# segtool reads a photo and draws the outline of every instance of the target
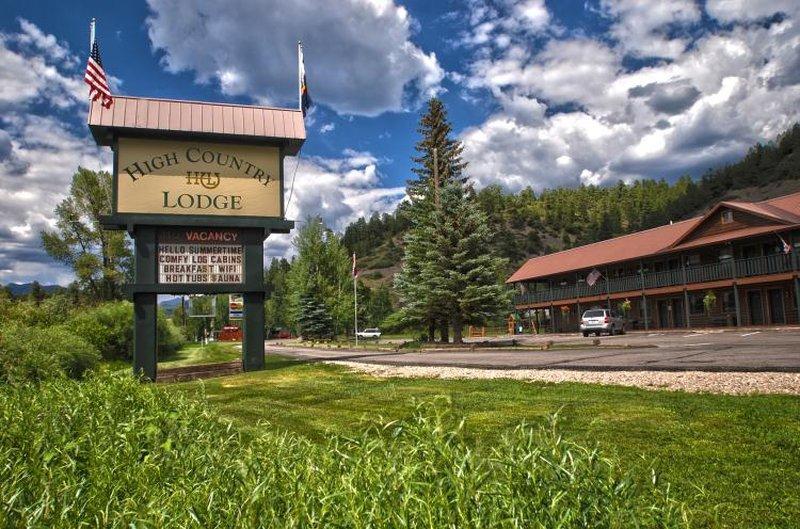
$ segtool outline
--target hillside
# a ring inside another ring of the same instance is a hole
[[[529,188],[514,194],[508,193],[498,186],[490,186],[477,192],[477,202],[487,215],[495,236],[493,250],[509,260],[508,271],[512,271],[530,257],[589,243],[695,216],[717,201],[728,199],[761,200],[800,191],[800,124],[796,124],[772,142],[754,145],[741,161],[711,170],[699,177],[683,176],[673,183],[649,179],[603,187],[587,186],[546,190],[538,194]],[[361,277],[375,283],[390,281],[403,256],[402,240],[409,223],[402,204],[395,212],[356,221],[346,228],[342,239],[348,249],[358,255]]]
[[[34,283],[8,283],[5,287],[12,296],[17,297],[28,296],[33,288]],[[65,287],[53,284],[54,285],[40,285],[43,291],[48,294],[64,291]]]

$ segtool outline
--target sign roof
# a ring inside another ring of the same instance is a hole
[[[286,109],[245,105],[145,98],[122,96],[114,96],[114,103],[108,110],[98,101],[91,102],[88,118],[88,125],[98,145],[112,145],[115,136],[133,133],[140,135],[192,138],[204,138],[212,141],[229,139],[257,143],[283,144],[286,155],[296,155],[306,138],[303,118],[299,109]]]

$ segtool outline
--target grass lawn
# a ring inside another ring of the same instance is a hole
[[[241,343],[235,342],[212,342],[205,346],[198,343],[187,344],[174,354],[167,359],[158,363],[158,367],[162,369],[192,365],[229,362],[241,358]]]
[[[245,431],[266,427],[257,421],[268,421],[276,427],[301,434],[315,441],[322,441],[328,432],[351,434],[363,429],[363,420],[405,418],[411,414],[415,399],[432,399],[443,394],[457,417],[464,417],[467,434],[478,450],[492,445],[502,433],[523,422],[539,421],[550,414],[558,413],[562,432],[571,439],[589,445],[597,444],[605,454],[617,457],[631,467],[653,468],[693,510],[698,527],[800,527],[800,398],[788,396],[739,396],[703,395],[579,384],[553,384],[479,380],[449,381],[430,379],[378,379],[348,372],[336,366],[297,363],[277,356],[267,356],[267,370],[212,380],[167,386],[168,390],[197,393],[201,384],[210,403]]]

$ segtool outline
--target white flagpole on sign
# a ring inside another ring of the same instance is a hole
[[[301,41],[298,41],[297,45],[298,53],[297,51],[298,61],[298,109],[302,110],[302,84],[303,54],[302,45]]]

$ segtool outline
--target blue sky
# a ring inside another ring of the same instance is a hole
[[[409,170],[420,109],[428,97],[438,94],[448,107],[456,134],[464,141],[469,176],[478,187],[496,183],[511,191],[627,181],[645,177],[672,179],[686,173],[694,175],[741,156],[752,143],[771,139],[800,115],[800,4],[795,0],[686,0],[494,1],[302,0],[278,2],[274,0],[150,0],[139,2],[2,2],[0,27],[0,281],[70,282],[70,271],[51,262],[40,247],[38,232],[53,225],[53,207],[65,197],[72,172],[79,165],[109,169],[110,153],[93,145],[85,126],[86,88],[80,80],[88,46],[88,20],[96,16],[103,60],[119,94],[289,106],[296,105],[295,41],[304,40],[310,93],[317,104],[307,121],[308,139],[300,159],[287,159],[287,174],[297,173],[290,217],[319,214],[336,230],[360,216],[392,210],[401,199]],[[290,254],[290,236],[269,238],[267,256]]]

